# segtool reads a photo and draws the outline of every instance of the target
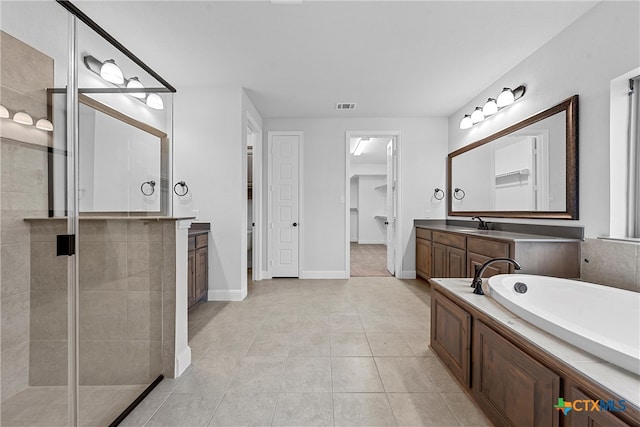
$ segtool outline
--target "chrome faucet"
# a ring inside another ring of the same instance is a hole
[[[476,216],[472,217],[472,220],[477,219],[478,219],[479,222],[478,227],[479,230],[489,230],[488,225],[488,223],[484,221],[478,216]]]
[[[514,259],[501,257],[502,258],[494,258],[489,260],[484,263],[479,268],[476,264],[475,269],[475,274],[471,285],[474,289],[473,293],[479,295],[484,295],[482,287],[482,275],[488,266],[496,262],[508,262],[514,265],[515,270],[520,270],[521,268],[520,264],[516,261]]]

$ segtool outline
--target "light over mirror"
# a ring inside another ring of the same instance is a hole
[[[448,214],[452,216],[470,216],[481,215],[500,217],[578,219],[578,171],[577,164],[578,142],[577,138],[578,96],[576,95],[559,104],[481,140],[448,154],[448,187],[449,191]]]
[[[81,95],[79,107],[79,211],[84,214],[109,214],[162,215],[165,210],[167,199],[166,163],[168,158],[168,148],[167,137],[165,133],[146,124],[133,119],[85,95]]]

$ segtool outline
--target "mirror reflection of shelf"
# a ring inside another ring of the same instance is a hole
[[[526,185],[528,182],[528,178],[530,171],[528,168],[519,170],[511,171],[495,175],[495,183],[496,187],[503,187],[519,185]]]
[[[386,192],[387,188],[387,184],[385,182],[385,184],[375,187],[375,190],[382,191]]]
[[[387,221],[387,216],[375,216],[375,219],[382,221]]]

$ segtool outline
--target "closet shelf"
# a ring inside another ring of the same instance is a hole
[[[529,169],[527,168],[528,169],[524,169],[506,172],[507,173],[496,174],[495,177],[496,179],[501,178],[503,178],[513,176],[524,176],[529,175]]]

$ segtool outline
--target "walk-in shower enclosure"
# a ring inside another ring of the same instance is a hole
[[[0,6],[0,65],[1,214],[0,261],[1,291],[1,426],[44,425],[48,426],[109,425],[151,384],[173,368],[172,344],[175,304],[175,223],[171,217],[172,87],[141,61],[75,11],[73,5],[50,1],[1,1]],[[125,7],[116,1],[104,7]]]

